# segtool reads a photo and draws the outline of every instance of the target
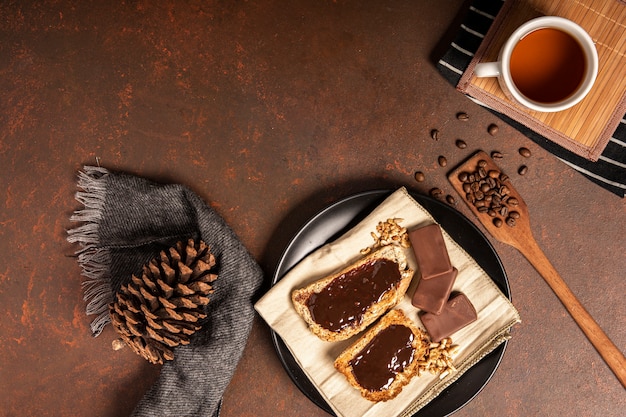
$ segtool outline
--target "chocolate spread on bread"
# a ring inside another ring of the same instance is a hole
[[[401,325],[392,325],[384,329],[371,340],[349,363],[356,381],[364,388],[371,391],[380,391],[388,389],[398,374],[402,372],[414,359],[415,350],[413,346],[414,334],[408,327]]]
[[[325,328],[337,332],[348,326],[353,326],[355,322],[360,323],[368,307],[381,300],[383,295],[397,286],[402,278],[397,263],[388,259],[376,259],[347,271],[335,279],[318,293],[313,293],[307,301],[307,306],[311,313],[313,320]]]

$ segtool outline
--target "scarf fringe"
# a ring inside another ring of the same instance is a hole
[[[67,240],[71,243],[78,243],[81,247],[76,253],[85,279],[82,284],[84,299],[87,303],[86,310],[87,315],[97,315],[90,325],[93,337],[98,336],[110,321],[108,306],[113,300],[113,296],[110,285],[109,269],[111,261],[110,251],[106,248],[100,247],[99,234],[99,229],[104,209],[106,194],[106,179],[109,173],[107,169],[101,167],[85,166],[78,176],[78,187],[83,190],[76,193],[75,198],[85,208],[75,211],[69,221],[84,223],[68,231]]]

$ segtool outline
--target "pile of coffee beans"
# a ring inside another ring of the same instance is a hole
[[[466,200],[476,208],[479,213],[484,213],[493,218],[493,224],[497,227],[501,227],[505,222],[509,227],[514,227],[521,214],[514,209],[519,203],[517,198],[511,194],[509,187],[506,184],[509,180],[508,176],[495,168],[489,169],[487,161],[482,159],[478,161],[476,169],[471,172],[461,172],[458,176],[459,181],[461,181]]]

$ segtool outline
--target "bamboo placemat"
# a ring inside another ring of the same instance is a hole
[[[596,161],[602,152],[626,111],[626,6],[622,0],[510,0],[505,3],[471,62],[460,79],[457,89],[515,120],[569,150],[589,160]],[[524,22],[542,15],[551,15],[565,17],[577,23],[587,31],[595,42],[599,58],[599,70],[597,80],[588,96],[575,106],[562,112],[546,113],[533,111],[510,101],[505,95],[495,78],[478,78],[474,76],[474,69],[477,63],[495,61],[503,44],[511,33]]]

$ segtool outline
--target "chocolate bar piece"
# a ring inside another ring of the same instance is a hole
[[[440,227],[436,224],[433,224],[409,231],[408,233],[421,273],[422,279],[429,279],[450,272],[452,267]]]
[[[423,313],[421,320],[429,334],[433,342],[438,342],[447,337],[471,323],[477,320],[477,314],[475,308],[465,294],[460,293],[449,299],[441,313],[437,315],[430,313]]]
[[[424,311],[437,315],[441,313],[445,305],[448,300],[458,273],[457,269],[453,267],[450,271],[435,277],[426,279],[423,277],[420,279],[412,298],[412,305]]]

